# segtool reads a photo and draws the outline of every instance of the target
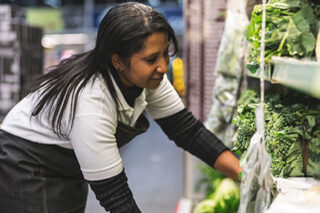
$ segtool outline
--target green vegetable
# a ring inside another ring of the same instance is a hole
[[[272,56],[288,56],[300,59],[301,58],[312,58],[315,54],[315,48],[318,29],[319,13],[319,7],[314,5],[313,3],[307,0],[270,0],[266,6],[266,21],[265,44],[265,63],[269,65]],[[248,62],[247,68],[254,74],[259,69],[260,53],[260,49],[262,17],[262,5],[256,5],[253,11],[246,35],[249,49]]]
[[[201,178],[201,179],[197,181],[196,187],[196,191],[200,191],[201,186],[203,185],[205,186],[206,196],[207,197],[209,197],[217,188],[220,184],[221,182],[226,176],[221,173],[220,172],[205,164],[199,164],[198,167],[203,175],[205,176]]]
[[[202,201],[195,207],[195,208],[193,212],[194,213],[213,213],[214,211],[215,205],[216,207],[216,202],[210,199],[206,199]]]
[[[233,200],[239,200],[240,198],[240,190],[238,186],[235,182],[235,181],[230,178],[224,178],[214,193],[210,196],[208,197],[210,198],[218,203],[220,203],[221,206],[227,208],[225,204],[225,200],[230,200],[228,199],[233,198]]]
[[[242,180],[242,173],[241,171],[238,175],[238,179],[241,180]]]
[[[265,127],[266,149],[270,154],[272,159],[271,172],[275,177],[302,176],[308,176],[320,178],[320,106],[318,100],[315,105],[314,100],[313,101],[295,93],[282,97],[277,92],[277,95],[270,95],[273,93],[267,92],[264,108],[265,114]],[[242,104],[238,106],[237,115],[233,121],[237,128],[237,138],[234,144],[233,152],[244,155],[249,145],[250,139],[256,131],[255,122],[255,108],[257,104],[251,102],[255,100],[258,102],[258,94],[251,90],[247,92],[244,92],[242,96],[247,97],[248,102],[241,101]],[[307,157],[307,162],[304,162],[304,156]],[[304,153],[304,148],[308,148],[306,152]],[[248,98],[248,94],[253,97]]]
[[[209,198],[202,201],[195,207],[194,212],[195,213],[236,213],[238,209],[240,201],[240,190],[238,186],[232,179],[228,178],[224,178],[219,185],[212,195],[209,196]]]

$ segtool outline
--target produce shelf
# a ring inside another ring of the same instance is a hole
[[[271,81],[271,75],[272,71],[270,66],[268,69],[267,67],[264,71],[264,80],[269,81]],[[258,78],[260,79],[260,70],[259,70],[255,73],[253,73],[248,70],[247,69],[247,74],[249,77]]]
[[[316,98],[320,99],[320,63],[315,61],[303,61],[291,58],[279,57],[272,57],[273,67],[273,71],[266,69],[265,80],[269,81],[274,84],[280,84],[296,90]],[[247,76],[252,77],[259,78],[259,73],[253,74],[248,72]]]
[[[273,57],[272,60],[274,64],[274,69],[273,74],[271,80],[272,83],[279,83],[307,94],[316,98],[320,99],[320,62],[310,61],[302,61],[291,58],[287,58]]]
[[[293,177],[289,178],[275,178],[276,187],[278,192],[277,196],[275,198],[271,204],[270,208],[265,213],[277,213],[282,212],[299,213],[303,212],[308,213],[319,212],[320,206],[319,200],[320,198],[320,181],[313,178],[306,178]]]

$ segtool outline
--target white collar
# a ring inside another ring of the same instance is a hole
[[[111,78],[111,80],[115,89],[119,104],[120,109],[118,110],[123,111],[128,111],[126,110],[132,111],[134,110],[127,102],[124,97],[121,91],[113,77],[111,73],[109,73],[109,75]],[[146,94],[145,96],[146,89],[144,87],[143,90],[139,96],[136,99],[134,103],[134,108],[136,108],[136,105],[144,105],[145,101]]]

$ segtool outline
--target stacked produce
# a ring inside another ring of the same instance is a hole
[[[280,95],[281,93],[272,91],[266,94],[264,107],[265,115],[265,127],[266,149],[270,154],[272,159],[271,172],[274,177],[295,177],[302,176],[320,178],[320,105],[313,100],[297,93],[287,94],[285,98]],[[256,131],[255,122],[255,109],[259,102],[258,93],[253,90],[247,90],[238,101],[239,105],[237,110],[237,114],[233,121],[237,128],[237,138],[234,144],[233,150],[244,156],[249,144],[251,138]]]
[[[307,0],[270,0],[266,6],[266,21],[265,44],[265,62],[267,66],[270,65],[272,55],[273,56],[287,56],[299,59],[304,58],[313,58],[315,55],[315,49],[317,40],[319,16],[320,15],[319,2]],[[248,53],[249,51],[247,68],[254,73],[258,70],[259,66],[260,56],[261,29],[262,17],[262,5],[256,5],[253,11],[247,31]]]

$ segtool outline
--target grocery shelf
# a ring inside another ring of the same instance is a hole
[[[284,58],[276,57],[272,59],[274,66],[274,70],[271,81],[273,83],[279,83],[307,94],[320,99],[320,63],[313,61],[302,61],[291,58]]]
[[[303,61],[291,58],[279,57],[272,57],[273,66],[273,70],[267,69],[265,73],[265,80],[269,81],[274,84],[280,84],[296,90],[304,93],[313,97],[320,99],[320,63],[315,61]],[[254,77],[259,78],[259,73],[253,74],[248,72],[248,77]]]

